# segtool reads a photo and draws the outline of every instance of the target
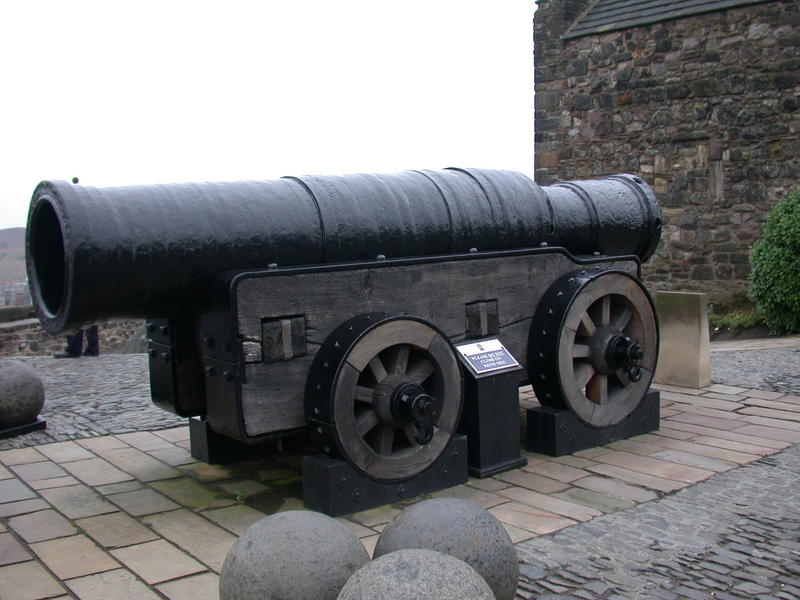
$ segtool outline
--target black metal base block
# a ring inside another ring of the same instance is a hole
[[[469,475],[476,478],[487,478],[500,473],[522,467],[528,464],[527,458],[521,456],[502,462],[495,462],[489,466],[471,465],[468,468]]]
[[[4,428],[0,428],[0,439],[5,439],[28,433],[46,428],[46,421],[38,419],[31,423],[13,426]]]
[[[579,421],[571,411],[542,407],[527,409],[527,449],[536,452],[552,456],[561,456],[659,429],[660,411],[660,392],[650,390],[640,404],[622,423],[606,428],[593,428]]]
[[[399,483],[381,483],[368,478],[358,472],[346,462],[319,454],[304,456],[302,466],[304,504],[307,508],[332,516],[344,515],[457,485],[467,481],[467,438],[462,435],[455,435],[446,449],[428,469],[418,476]]]
[[[477,379],[467,372],[464,379],[465,387],[465,397],[459,432],[467,435],[468,445],[468,467],[469,475],[479,478],[485,478],[527,464],[527,459],[520,455],[520,429],[519,394],[516,373],[506,373]]]
[[[276,452],[303,447],[309,444],[307,431],[303,428],[275,434],[269,438],[257,443],[244,443],[218,433],[211,428],[206,420],[193,416],[189,420],[190,442],[190,452],[191,456],[201,461],[211,464],[222,464],[245,459],[269,452]]]
[[[212,430],[204,419],[196,418],[189,418],[190,440],[190,450],[191,456],[201,461],[211,464],[222,464],[246,458],[253,454],[253,447],[219,434]]]

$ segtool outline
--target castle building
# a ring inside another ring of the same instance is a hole
[[[749,268],[749,246],[759,237],[766,211],[800,182],[800,1],[790,0],[540,0],[534,19],[535,69],[535,170],[537,183],[547,185],[557,180],[587,178],[622,172],[637,173],[652,185],[664,211],[663,235],[656,254],[643,269],[644,278],[653,288],[708,291],[714,299],[723,299],[744,292]]]

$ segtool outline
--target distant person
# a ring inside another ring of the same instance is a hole
[[[86,329],[79,329],[73,334],[67,336],[67,344],[63,351],[54,354],[54,358],[76,358],[82,356],[93,356],[95,357],[99,355],[99,348],[98,325],[93,325]],[[86,340],[86,347],[84,351],[84,336]]]

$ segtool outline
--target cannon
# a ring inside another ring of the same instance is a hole
[[[653,305],[639,278],[641,263],[653,253],[660,237],[661,213],[653,192],[638,176],[626,175],[541,187],[520,173],[496,170],[450,169],[378,175],[310,176],[263,181],[94,188],[47,180],[36,188],[30,206],[26,244],[29,281],[38,316],[50,334],[108,317],[146,317],[152,397],[156,404],[179,415],[200,418],[213,433],[248,445],[308,432],[324,454],[340,458],[365,477],[382,482],[401,482],[420,475],[439,458],[459,427],[463,401],[463,366],[453,345],[472,340],[496,339],[520,363],[513,384],[531,384],[542,405],[569,411],[587,427],[601,429],[620,423],[638,407],[647,393],[657,360],[658,330]]]

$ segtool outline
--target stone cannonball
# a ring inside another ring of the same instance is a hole
[[[496,518],[480,507],[468,501],[454,498],[438,498],[420,502],[409,507],[397,516],[381,533],[374,552],[375,558],[400,549],[413,548],[423,548],[437,551],[458,558],[471,566],[486,580],[498,600],[514,600],[519,576],[518,557],[514,546],[507,532]]]
[[[249,527],[234,544],[227,555],[220,573],[219,588],[220,600],[334,600],[351,575],[369,560],[369,556],[361,541],[347,526],[326,515],[309,511],[287,511],[268,516]]]
[[[0,364],[0,427],[8,427],[33,423],[42,409],[44,402],[44,388],[41,380],[35,369],[24,362],[15,360],[2,360]]]
[[[485,580],[470,566],[454,557],[427,549],[406,549],[386,554],[372,561],[357,571],[348,581],[341,591],[338,600],[414,600],[425,599],[448,600],[493,600],[495,597]]]

